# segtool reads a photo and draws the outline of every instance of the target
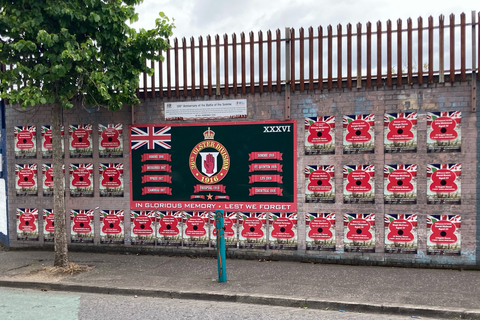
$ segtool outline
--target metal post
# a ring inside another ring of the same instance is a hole
[[[285,30],[285,110],[284,119],[289,121],[290,117],[290,96],[291,74],[291,53],[290,32],[291,34],[290,28],[287,27]]]
[[[215,218],[217,234],[217,251],[218,271],[218,275],[219,279],[218,282],[227,282],[226,267],[225,241],[224,234],[224,210],[215,210]]]
[[[472,112],[476,112],[477,104],[477,92],[476,94],[477,88],[476,89],[477,79],[477,60],[476,62],[477,49],[476,36],[477,32],[476,27],[476,11],[472,11],[472,80],[471,78],[472,86],[472,95],[471,104],[472,102],[471,108]]]

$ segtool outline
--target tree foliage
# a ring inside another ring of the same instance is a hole
[[[86,105],[104,106],[111,110],[120,109],[123,104],[134,104],[139,103],[136,93],[141,72],[154,72],[145,65],[146,60],[160,60],[159,51],[168,48],[167,38],[172,34],[173,23],[161,12],[154,29],[136,31],[127,24],[138,18],[133,6],[140,4],[142,0],[0,0],[0,63],[8,67],[0,73],[0,97],[9,99],[11,103],[19,103],[24,107],[42,104],[50,108],[51,112],[53,177],[54,181],[55,266],[68,267],[68,250],[66,232],[61,140],[59,116],[62,108],[71,108],[75,105]]]
[[[135,104],[139,102],[135,94],[141,72],[153,72],[145,64],[146,59],[157,60],[162,59],[158,52],[168,47],[167,39],[172,33],[173,23],[161,12],[154,29],[138,31],[128,25],[138,19],[134,6],[140,4],[143,0],[0,0],[0,63],[14,67],[0,74],[0,96],[16,103],[21,103],[23,107],[31,105],[59,103],[65,108],[71,108],[76,102],[107,107],[112,110],[120,109],[123,104]]]

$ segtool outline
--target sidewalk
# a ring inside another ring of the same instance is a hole
[[[436,269],[371,267],[365,266],[330,265],[294,262],[245,260],[227,260],[227,283],[217,283],[217,259],[144,255],[80,253],[70,252],[70,260],[78,264],[94,266],[91,270],[62,278],[47,274],[42,268],[53,265],[54,252],[34,251],[0,251],[0,286],[79,292],[103,293],[189,299],[228,301],[298,307],[339,309],[348,311],[386,313],[445,318],[480,319],[480,272]]]

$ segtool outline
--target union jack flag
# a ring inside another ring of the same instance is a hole
[[[320,117],[306,117],[305,120],[305,128],[307,128],[311,125],[316,122],[325,122],[329,124],[331,128],[335,128],[335,116],[324,116]]]
[[[335,224],[335,213],[307,213],[305,214],[306,220],[306,225],[309,225],[310,221],[320,217],[326,219],[333,225]]]
[[[375,224],[375,214],[373,213],[368,214],[366,213],[347,213],[345,214],[344,215],[344,226],[348,225],[349,222],[354,219],[364,219],[368,221],[371,226],[374,226]]]
[[[362,120],[366,121],[372,128],[374,126],[375,116],[374,114],[359,114],[355,115],[344,115],[343,118],[343,128],[347,128],[348,124],[353,121],[356,120]]]
[[[82,214],[87,215],[90,219],[92,222],[94,218],[94,210],[92,209],[88,210],[78,209],[71,209],[70,214],[71,219],[73,220],[73,217],[78,216],[76,215]]]
[[[17,137],[17,134],[21,132],[22,131],[27,131],[31,133],[34,137],[36,133],[36,126],[15,126],[14,129],[14,136]]]
[[[269,221],[271,222],[277,219],[278,218],[287,218],[293,222],[295,225],[297,222],[297,213],[288,213],[282,212],[280,213],[270,213],[269,216]]]
[[[258,218],[264,225],[266,222],[266,220],[268,213],[264,212],[265,213],[247,212],[238,212],[239,217],[243,224],[243,220],[244,220],[250,217],[254,218]]]
[[[462,123],[461,122],[461,111],[444,111],[440,112],[428,112],[427,115],[427,125],[431,125],[433,121],[437,119],[439,117],[449,117],[453,119],[458,124]]]
[[[20,171],[20,170],[24,169],[28,169],[32,171],[34,175],[34,179],[36,179],[37,168],[37,164],[16,164],[15,167],[15,172],[17,176]]]
[[[32,214],[36,219],[38,216],[38,209],[36,208],[18,208],[17,207],[16,212],[17,217],[24,214]]]
[[[387,226],[392,222],[399,219],[409,221],[413,226],[417,226],[417,214],[385,214],[384,220],[385,224],[385,226]]]
[[[149,126],[144,126],[140,127],[131,126],[130,138],[131,146],[131,150],[142,149],[158,149],[162,148],[167,149],[171,149],[171,126],[159,127],[151,125]]]
[[[123,163],[100,163],[99,166],[99,173],[101,174],[108,168],[114,168],[121,174],[123,174]]]
[[[134,218],[138,217],[139,216],[145,216],[150,217],[150,220],[154,222],[157,215],[157,212],[155,211],[132,211],[134,210],[130,211],[130,218],[133,223]]]
[[[89,171],[90,175],[94,174],[93,173],[93,164],[91,163],[71,163],[69,169],[69,173],[72,174],[75,170],[80,169],[85,169]]]
[[[102,221],[102,218],[108,215],[115,215],[121,217],[125,216],[124,215],[124,210],[100,210],[100,218]]]
[[[45,174],[48,170],[53,168],[53,165],[51,164],[42,164],[42,173]]]
[[[83,129],[87,131],[89,133],[89,137],[88,137],[90,140],[93,128],[91,124],[83,124],[73,125],[73,124],[69,126],[69,135],[72,135],[73,132],[79,129]]]
[[[462,175],[461,174],[461,166],[460,162],[455,164],[427,164],[427,177],[431,177],[434,172],[440,169],[446,169],[452,171],[457,177]]]
[[[158,221],[165,216],[173,216],[176,218],[177,222],[182,222],[183,215],[184,215],[183,211],[158,211]]]
[[[343,178],[347,178],[349,173],[353,172],[351,171],[361,170],[365,171],[369,173],[370,177],[374,177],[375,167],[375,165],[344,165],[343,168]]]
[[[304,170],[305,177],[309,177],[310,174],[317,170],[319,166],[315,165],[309,165],[305,167],[305,172]]]
[[[123,130],[123,124],[119,123],[120,124],[114,124],[110,123],[108,124],[98,124],[98,132],[101,134],[104,130],[108,128],[112,128],[116,130],[119,134],[122,134]]]
[[[206,212],[201,212],[197,215],[202,218],[202,220],[206,222],[207,223],[208,223],[210,215],[211,212],[209,211],[204,211]]]
[[[436,222],[440,220],[444,221],[448,221],[452,222],[455,226],[456,228],[460,228],[461,224],[461,215],[428,215],[427,218],[427,228],[431,228],[432,225]]]
[[[51,130],[51,126],[49,125],[43,125],[41,129],[41,132],[42,136],[43,136]],[[60,126],[61,130],[61,135],[63,138],[64,134],[64,125],[62,125]]]
[[[390,122],[398,118],[405,118],[409,120],[413,125],[416,125],[417,123],[417,112],[410,112],[408,113],[386,113],[384,116],[384,126],[388,126]]]
[[[207,212],[188,211],[185,211],[184,214],[184,221],[185,223],[187,219],[193,216],[194,217],[198,217],[203,218],[201,219],[207,223],[209,218],[209,213],[211,213],[207,211]]]
[[[47,216],[52,215],[54,214],[54,210],[52,209],[43,209],[43,218],[44,220]]]
[[[42,173],[45,174],[49,169],[53,169],[53,164],[42,164]],[[64,173],[65,171],[65,164],[62,164],[62,167]]]
[[[366,219],[370,224],[371,225],[375,225],[375,214],[373,213],[369,214],[364,214],[364,219]]]
[[[259,213],[257,214],[257,218],[264,224],[265,224],[267,220],[268,212],[262,212],[264,213]]]
[[[322,170],[328,173],[332,178],[334,175],[334,165],[309,165],[305,167],[305,177],[309,177],[309,175],[315,171],[320,170]]]
[[[416,177],[417,173],[417,167],[419,167],[415,164],[392,164],[390,165],[384,165],[384,176],[385,178],[389,176],[390,173],[396,170],[405,170],[409,172],[413,177]]]

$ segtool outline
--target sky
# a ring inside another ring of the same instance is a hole
[[[164,12],[169,18],[173,18],[176,26],[173,37],[190,39],[191,36],[197,38],[201,36],[245,33],[280,29],[283,35],[284,27],[291,27],[297,30],[301,27],[308,29],[311,25],[315,29],[321,25],[325,30],[328,25],[332,25],[335,31],[338,24],[342,24],[345,31],[346,24],[350,23],[354,26],[359,22],[365,25],[369,20],[374,26],[378,20],[384,24],[389,18],[394,24],[397,19],[402,19],[405,28],[407,18],[412,17],[414,27],[419,16],[423,17],[425,25],[427,17],[432,15],[437,25],[439,14],[444,14],[448,22],[448,16],[453,12],[456,16],[456,23],[459,23],[460,13],[464,12],[467,16],[467,22],[471,22],[471,11],[480,11],[480,1],[476,0],[395,0],[329,0],[278,0],[274,1],[256,0],[145,0],[136,10],[139,14],[139,21],[132,25],[136,28],[152,28],[159,12]]]

